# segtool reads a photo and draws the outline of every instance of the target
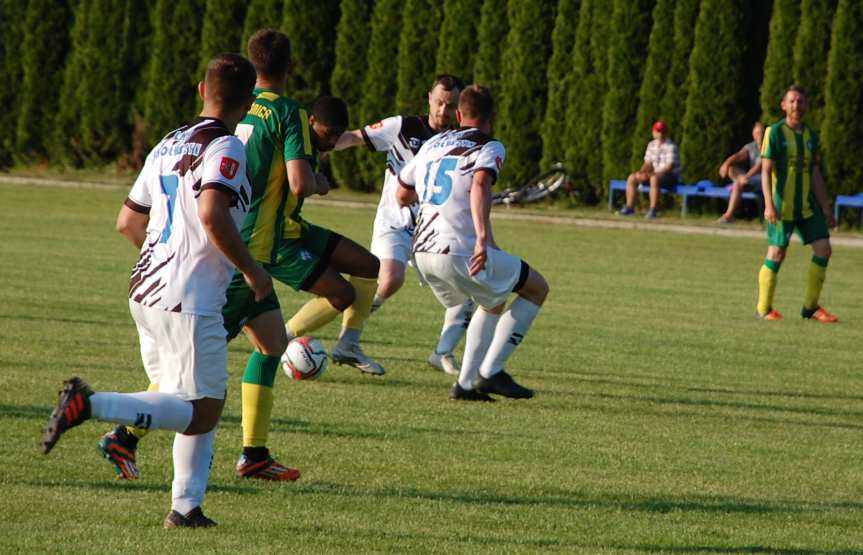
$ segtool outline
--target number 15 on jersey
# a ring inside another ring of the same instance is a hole
[[[423,196],[421,202],[439,206],[445,203],[452,193],[453,180],[459,158],[457,157],[444,157],[438,160],[428,162],[425,175]]]

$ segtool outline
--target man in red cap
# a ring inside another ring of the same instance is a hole
[[[678,147],[668,136],[668,127],[663,121],[656,121],[652,127],[653,140],[648,144],[644,158],[644,162],[639,170],[629,175],[627,179],[626,200],[626,206],[618,212],[623,216],[630,216],[635,214],[634,208],[637,197],[637,188],[639,184],[649,183],[650,187],[649,197],[650,207],[645,217],[650,220],[657,217],[656,207],[660,194],[661,187],[671,187],[678,183],[680,172],[680,161]]]

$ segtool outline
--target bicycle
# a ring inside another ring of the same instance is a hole
[[[492,204],[510,206],[534,203],[544,199],[556,196],[560,191],[570,195],[580,196],[580,191],[573,186],[573,178],[568,174],[564,165],[560,163],[554,163],[551,168],[532,179],[525,186],[518,188],[508,188],[492,195]]]

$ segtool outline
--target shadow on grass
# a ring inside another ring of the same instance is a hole
[[[20,481],[21,484],[41,488],[60,488],[64,489],[77,488],[92,490],[102,490],[113,493],[128,492],[155,492],[171,494],[171,481],[167,481],[159,483],[148,483],[140,481],[116,480],[71,480],[54,480],[50,481],[28,480]],[[211,482],[207,486],[207,493],[220,492],[234,494],[256,494],[269,491],[267,486],[257,487],[250,485],[239,485]]]
[[[746,402],[725,401],[706,399],[697,399],[611,394],[613,393],[580,393],[581,396],[621,401],[625,401],[628,407],[630,402],[643,402],[662,405],[676,405],[700,407],[709,407],[738,409],[769,412],[784,412],[797,414],[823,416],[846,417],[858,419],[863,418],[863,411],[837,410],[819,407],[807,407],[761,404]]]
[[[116,321],[110,321],[88,320],[71,318],[43,317],[30,315],[0,314],[0,320],[9,320],[13,321],[20,320],[50,322],[73,324],[78,324],[104,326],[116,326]]]
[[[296,494],[306,493],[352,497],[411,499],[424,501],[464,503],[474,505],[497,505],[530,506],[570,509],[603,509],[664,514],[677,511],[737,514],[797,513],[810,511],[814,504],[806,505],[795,502],[767,502],[724,496],[642,497],[623,495],[591,496],[583,493],[558,490],[549,490],[540,495],[508,495],[491,492],[461,493],[426,491],[415,488],[363,488],[351,485],[326,482],[299,485]],[[820,503],[816,506],[854,509],[863,508],[863,505],[843,503],[836,507],[828,503]]]
[[[842,549],[834,550],[787,548],[774,547],[759,545],[737,546],[673,546],[651,545],[615,545],[610,547],[648,553],[685,553],[700,554],[705,553],[775,555],[863,555],[863,551]]]
[[[603,373],[579,372],[571,373],[573,380],[594,384],[603,384],[615,386],[631,387],[652,390],[660,389],[666,391],[670,389],[699,393],[729,395],[741,395],[821,400],[850,401],[863,401],[863,395],[844,395],[832,393],[810,393],[795,391],[782,391],[737,389],[714,387],[683,386],[667,382],[667,377],[659,376],[648,376],[627,374],[623,375]],[[648,384],[644,381],[633,381],[628,378],[640,378],[644,380],[659,380]],[[552,372],[556,374],[564,374],[567,372]],[[624,379],[614,379],[615,376]]]

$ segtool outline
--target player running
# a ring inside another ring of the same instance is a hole
[[[262,300],[256,298],[243,279],[236,274],[227,289],[227,299],[222,312],[229,342],[243,329],[255,348],[247,363],[242,382],[243,451],[235,468],[239,477],[281,481],[296,481],[301,473],[274,460],[267,447],[273,400],[272,391],[280,359],[290,338],[307,334],[335,318],[342,310],[348,313],[347,325],[361,327],[369,312],[378,270],[378,259],[351,240],[305,221],[300,214],[305,196],[328,193],[329,185],[315,170],[318,152],[330,150],[347,126],[348,112],[342,100],[323,96],[313,104],[310,115],[297,103],[283,96],[290,67],[290,49],[288,36],[273,30],[260,30],[249,39],[248,52],[257,72],[254,104],[235,131],[244,143],[252,189],[249,212],[240,231],[253,256],[273,277],[296,290],[305,290],[320,296],[303,307],[286,328],[275,291]],[[146,430],[119,428],[102,438],[101,448],[121,478],[136,478],[139,473],[135,463],[137,443]],[[369,373],[383,374],[383,368],[357,350],[349,352],[352,358],[346,361]],[[341,277],[341,272],[351,275],[350,282]]]
[[[437,299],[448,309],[472,299],[481,307],[472,318],[468,328],[464,355],[458,380],[452,387],[450,398],[455,400],[492,401],[491,393],[513,398],[531,398],[534,392],[516,383],[504,369],[505,363],[523,340],[548,293],[548,286],[543,277],[522,260],[499,249],[494,239],[490,223],[491,189],[505,157],[504,146],[490,136],[494,116],[492,95],[486,87],[471,85],[461,92],[457,113],[460,129],[443,132],[426,142],[412,161],[403,168],[399,175],[400,186],[397,197],[402,207],[418,201],[420,205],[413,247],[417,269],[430,286]],[[504,314],[505,302],[511,291],[518,295]]]
[[[380,270],[377,289],[372,307],[373,312],[379,308],[403,286],[415,227],[417,204],[402,208],[395,197],[398,190],[398,173],[415,155],[423,144],[434,135],[451,127],[454,121],[460,91],[463,87],[462,81],[451,75],[443,74],[436,77],[428,94],[429,114],[421,116],[392,116],[359,129],[345,132],[334,147],[336,151],[365,144],[373,152],[388,152],[383,188],[373,227],[371,252],[380,259]],[[453,352],[468,325],[474,306],[469,302],[447,309],[439,342],[427,361],[434,367],[445,372],[458,375],[459,371]]]
[[[221,312],[228,284],[237,268],[256,298],[263,299],[273,291],[271,278],[252,256],[238,232],[251,197],[243,145],[232,133],[253,102],[254,68],[247,60],[236,54],[220,54],[209,62],[204,83],[198,84],[204,107],[198,119],[168,134],[153,148],[125,203],[129,235],[141,249],[140,259],[133,269],[129,291],[129,306],[138,330],[143,363],[151,383],[159,383],[159,390],[132,394],[94,392],[77,376],[65,382],[58,404],[50,418],[41,443],[47,455],[65,431],[91,418],[149,429],[164,429],[176,431],[173,448],[174,478],[172,486],[172,508],[164,522],[165,528],[215,526],[201,511],[213,454],[214,429],[222,413],[227,383],[227,347]]]
[[[832,252],[828,228],[835,227],[835,221],[820,169],[820,153],[818,135],[801,121],[808,107],[805,90],[794,84],[785,92],[780,105],[786,116],[783,120],[769,127],[762,145],[762,186],[765,203],[764,216],[768,223],[768,253],[758,275],[759,291],[757,310],[758,317],[769,321],[782,320],[781,314],[773,308],[773,298],[779,269],[785,257],[792,233],[796,230],[804,244],[812,244],[813,254],[807,273],[807,281],[801,317],[825,323],[835,323],[839,320],[819,305],[819,299],[825,278],[827,265]]]

